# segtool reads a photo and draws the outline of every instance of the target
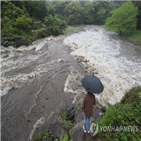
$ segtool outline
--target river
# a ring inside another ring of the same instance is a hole
[[[57,37],[50,37],[35,41],[29,47],[23,46],[17,49],[10,47],[7,48],[1,47],[1,116],[2,124],[1,122],[2,140],[5,141],[27,141],[32,139],[33,134],[37,128],[45,124],[49,126],[56,114],[64,104],[67,104],[67,100],[72,99],[75,101],[79,95],[84,95],[85,91],[81,85],[81,81],[85,75],[90,74],[93,70],[96,76],[98,76],[104,85],[104,91],[100,94],[96,96],[97,102],[105,106],[106,102],[113,104],[120,101],[126,91],[133,87],[141,84],[141,47],[132,43],[112,32],[108,32],[103,28],[99,26],[84,26],[85,30],[79,32],[66,35],[61,35]]]

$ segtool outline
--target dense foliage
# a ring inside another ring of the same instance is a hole
[[[117,9],[113,11],[112,12],[112,16],[108,18],[107,18],[106,22],[106,26],[110,29],[120,34],[124,33],[128,33],[134,30],[136,30],[137,22],[137,18],[136,18],[138,13],[136,12],[138,12],[138,8],[135,6],[134,6],[132,2],[125,2],[122,6]]]
[[[48,36],[61,34],[67,25],[86,24],[104,25],[107,18],[111,21],[106,23],[113,26],[115,31],[124,32],[129,32],[130,29],[136,29],[136,25],[139,30],[141,27],[141,2],[137,1],[132,2],[128,5],[125,4],[124,8],[120,5],[125,2],[115,1],[110,2],[106,1],[79,1],[75,0],[69,1],[26,1],[20,0],[22,1],[9,1],[3,0],[1,3],[1,32],[2,44],[3,40],[7,40],[14,41],[18,38],[21,42],[22,39],[27,40],[28,44],[34,40]],[[119,22],[113,22],[112,19],[115,21],[119,20],[121,24],[119,27]],[[115,30],[117,25],[121,30]],[[114,17],[115,13],[117,13],[118,17]],[[14,44],[15,46],[19,46],[21,44]],[[114,10],[112,17],[110,17],[113,10]],[[136,13],[138,7],[138,15]],[[133,15],[134,18],[131,18],[131,15]],[[138,17],[135,18],[136,14]],[[124,15],[124,17],[119,15]],[[123,21],[124,18],[124,23]],[[9,45],[4,45],[7,46]]]
[[[100,120],[98,125],[101,126],[109,126],[116,127],[117,129],[117,131],[109,131],[105,132],[100,130],[96,136],[100,137],[104,137],[106,141],[114,141],[112,140],[119,141],[136,141],[141,139],[141,87],[135,87],[137,88],[132,88],[130,91],[126,92],[125,96],[124,97],[121,101],[121,102],[114,105],[109,105],[108,109],[106,112],[104,117]],[[127,130],[122,130],[122,127],[129,127],[129,128],[131,128]],[[131,129],[134,129],[132,130],[134,131],[130,130]]]

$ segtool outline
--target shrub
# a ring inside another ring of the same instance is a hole
[[[49,35],[59,35],[63,30],[64,29],[67,27],[66,21],[62,20],[56,16],[52,17],[54,16],[50,15],[47,17],[47,15],[44,19],[44,24],[45,24]]]
[[[40,29],[37,34],[37,39],[43,38],[48,36],[47,31],[46,29]]]
[[[121,101],[121,102],[114,105],[109,105],[107,110],[104,116],[98,123],[99,126],[106,126],[115,127],[115,129],[118,127],[133,127],[131,128],[135,130],[130,130],[126,131],[124,130],[120,130],[120,128],[118,128],[118,130],[103,131],[100,130],[96,136],[100,137],[104,137],[107,141],[114,141],[112,140],[119,141],[127,141],[131,140],[135,141],[141,139],[141,107],[141,87],[135,87],[137,88],[132,88],[130,91],[126,92],[125,96],[124,97]]]
[[[15,24],[16,28],[27,31],[31,26],[32,20],[32,19],[25,16],[25,15],[21,15],[23,16],[17,18]]]
[[[11,24],[11,20],[6,16],[1,20],[2,26],[2,37],[6,37],[4,36],[8,37],[6,36],[12,36],[12,34],[14,31],[13,25]]]

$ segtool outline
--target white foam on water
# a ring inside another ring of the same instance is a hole
[[[113,38],[106,33],[101,27],[96,28],[95,26],[96,30],[86,30],[85,32],[81,32],[73,34],[65,38],[63,43],[68,46],[71,50],[73,50],[71,53],[72,56],[83,57],[91,67],[96,69],[98,73],[96,76],[98,76],[102,82],[104,86],[104,90],[103,93],[95,96],[102,105],[106,104],[106,102],[113,104],[120,101],[126,91],[133,87],[137,85],[141,85],[141,61],[134,61],[124,56],[116,57],[120,55],[120,52],[122,41],[118,39],[118,40]],[[67,78],[70,79],[70,76]]]
[[[80,74],[80,72],[78,70],[74,69],[75,68],[71,66],[70,69],[71,71],[67,78],[65,83],[64,86],[64,92],[67,93],[75,94],[74,99],[72,103],[75,103],[77,101],[77,97],[80,95],[85,93],[85,91],[82,87],[81,82],[82,78],[83,80],[84,74]]]
[[[47,64],[41,64],[36,67],[32,72],[28,73],[24,73],[20,74],[20,73],[16,75],[4,77],[1,77],[1,91],[0,89],[1,96],[8,93],[8,91],[12,88],[20,88],[24,86],[26,84],[27,80],[36,78],[38,76],[43,73],[45,73],[53,69],[51,68],[53,67],[47,68],[46,66],[52,65],[56,63],[58,63],[62,61],[65,61],[61,58],[56,59],[58,60],[53,60],[50,62],[45,63]]]

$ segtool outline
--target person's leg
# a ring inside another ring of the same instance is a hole
[[[84,113],[84,131],[86,131],[87,119],[86,115]]]
[[[88,132],[90,133],[91,120],[91,117],[88,117]]]

